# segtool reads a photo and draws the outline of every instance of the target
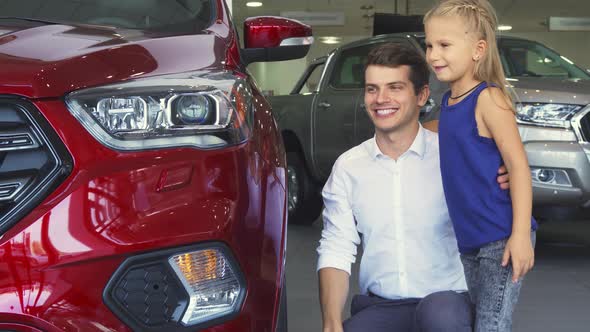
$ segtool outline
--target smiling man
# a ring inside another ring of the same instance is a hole
[[[420,108],[424,106],[429,96],[428,67],[422,55],[413,48],[391,43],[379,46],[369,53],[365,75],[365,101],[366,109],[375,127],[375,137],[340,155],[323,190],[324,205],[322,237],[320,241],[318,266],[324,331],[448,331],[459,332],[472,330],[472,308],[466,293],[466,285],[454,233],[445,202],[439,166],[439,151],[437,134],[422,127],[418,120]],[[359,278],[361,294],[354,297],[351,306],[351,317],[342,324],[342,313],[348,294],[351,265],[356,260],[357,246],[362,243],[363,249]]]

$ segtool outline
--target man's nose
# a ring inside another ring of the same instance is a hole
[[[377,103],[381,104],[386,103],[388,103],[390,100],[390,96],[387,90],[388,89],[380,89],[377,96]]]

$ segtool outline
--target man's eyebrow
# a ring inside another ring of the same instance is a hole
[[[407,85],[407,82],[403,81],[395,81],[387,83],[387,85],[397,85],[395,84],[403,85]]]

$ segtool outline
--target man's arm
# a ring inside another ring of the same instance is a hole
[[[422,125],[424,128],[436,133],[438,133],[438,128],[439,120],[433,120],[426,122],[422,123]]]
[[[320,301],[324,328],[324,332],[342,331],[342,313],[348,295],[351,266],[356,259],[357,247],[361,240],[357,230],[351,203],[349,199],[351,190],[350,181],[341,166],[342,161],[339,157],[333,168],[332,172],[323,189],[322,194],[324,202],[323,221],[323,228],[320,241],[320,245],[317,250],[319,256],[317,269],[319,278]]]
[[[349,274],[342,270],[327,267],[319,270],[319,281],[320,303],[322,312],[323,328],[323,332],[335,332],[343,330],[342,323],[342,314],[348,294],[349,288]]]

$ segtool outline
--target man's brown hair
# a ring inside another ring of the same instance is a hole
[[[409,78],[413,85],[416,96],[429,82],[429,68],[423,55],[418,52],[414,47],[400,43],[389,42],[381,44],[373,48],[368,54],[366,66],[373,65],[384,66],[392,68],[396,68],[405,65],[410,66],[410,71]]]

